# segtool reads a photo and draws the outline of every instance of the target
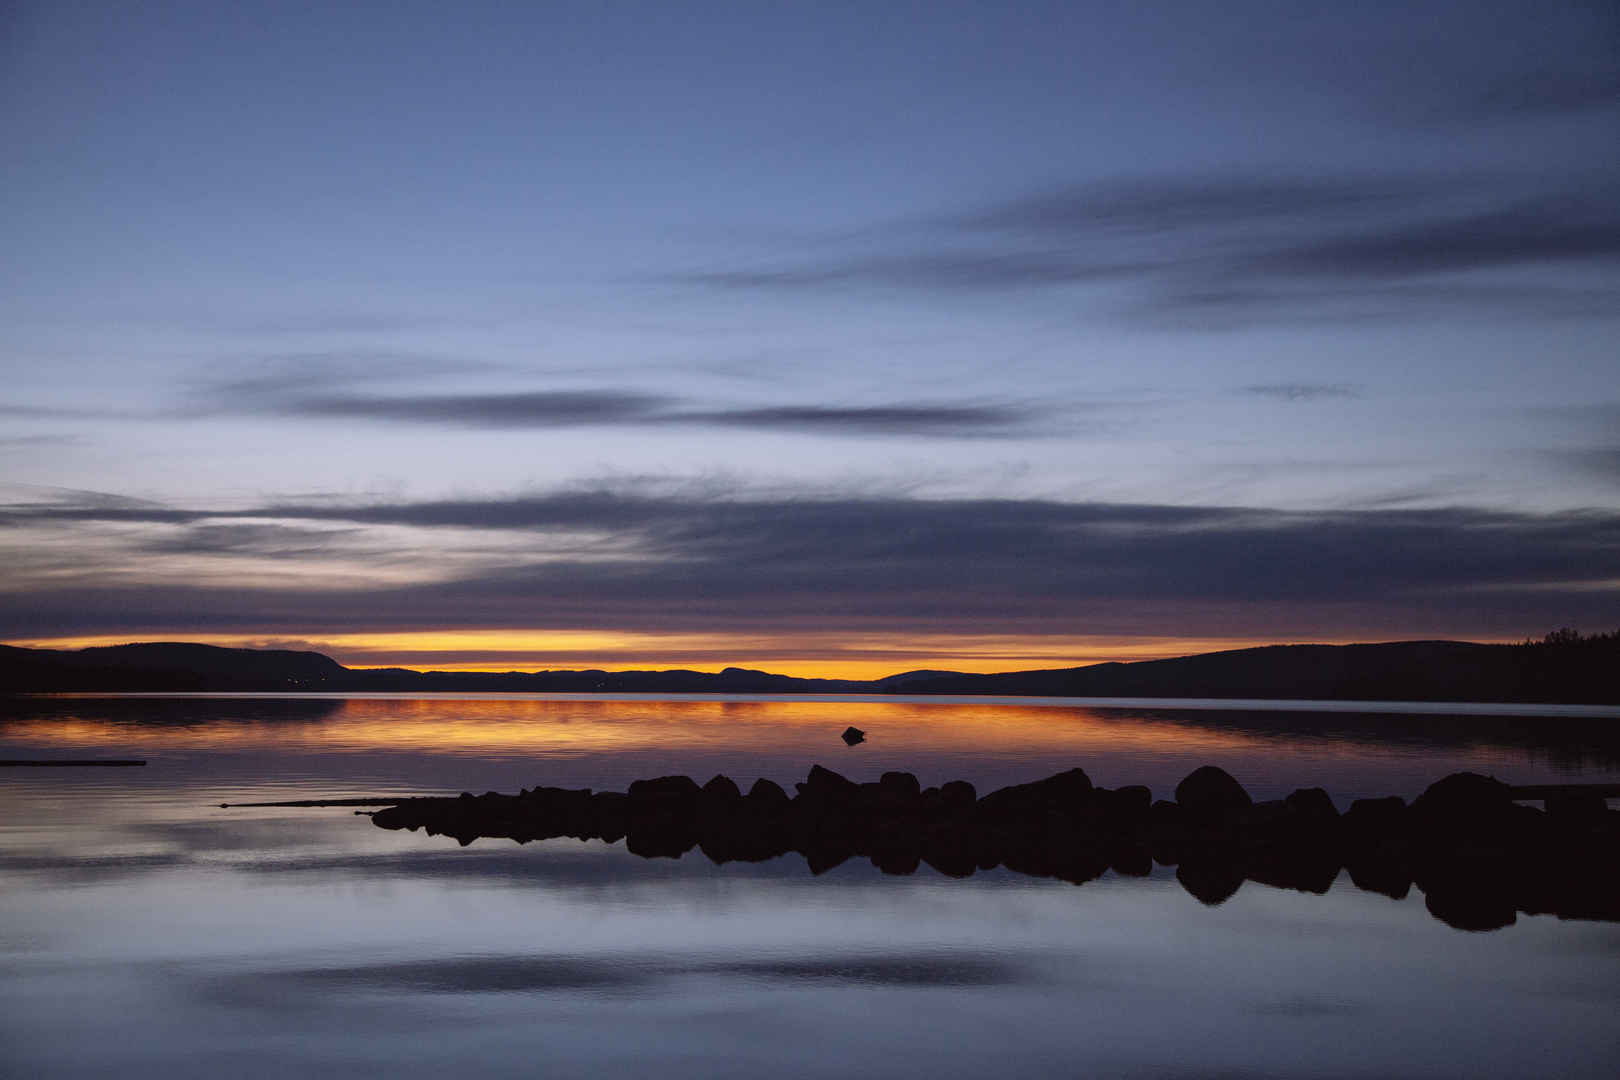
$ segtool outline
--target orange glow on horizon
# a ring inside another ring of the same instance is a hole
[[[1063,636],[812,632],[763,636],[739,633],[652,633],[631,631],[475,629],[438,631],[360,632],[306,637],[200,633],[136,637],[100,635],[14,640],[8,644],[31,648],[76,649],[158,640],[183,641],[228,647],[301,649],[322,652],[350,668],[402,667],[423,670],[485,672],[597,669],[613,671],[682,668],[713,673],[733,665],[800,677],[874,679],[910,670],[938,669],[980,673],[1084,666],[1108,661],[1133,662],[1279,643],[1272,640],[1231,638]],[[1313,643],[1344,644],[1358,639],[1315,638]]]

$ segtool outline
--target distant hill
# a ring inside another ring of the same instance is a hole
[[[66,691],[287,690],[336,688],[351,671],[323,654],[305,651],[230,649],[191,643],[157,642],[63,651],[0,646],[0,690],[13,691],[47,690]]]
[[[0,646],[0,692],[139,691],[504,691],[521,692],[954,694],[1081,697],[1164,697],[1587,703],[1620,704],[1620,634],[1587,638],[1550,636],[1545,641],[1515,645],[1422,641],[1348,645],[1279,645],[1160,660],[990,674],[921,670],[870,680],[802,678],[734,667],[715,673],[680,670],[647,671],[421,672],[403,668],[349,669],[316,652],[233,649],[186,643],[149,643],[66,651]]]

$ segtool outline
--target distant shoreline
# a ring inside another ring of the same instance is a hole
[[[536,693],[826,695],[997,697],[1140,701],[1214,700],[1246,703],[1275,701],[1463,705],[1620,705],[1620,634],[1509,645],[1446,641],[1415,641],[1344,645],[1273,645],[1168,659],[986,674],[926,670],[900,673],[876,680],[803,678],[729,666],[718,673],[687,670],[639,671],[436,672],[405,669],[350,669],[317,652],[235,649],[188,643],[145,643],[67,651],[0,646],[0,693],[276,692],[281,693]]]
[[[999,705],[1039,708],[1157,709],[1191,711],[1292,712],[1443,716],[1520,717],[1620,720],[1620,704],[1526,702],[1392,701],[1340,699],[1267,699],[1164,697],[1099,697],[1001,694],[875,694],[867,692],[769,693],[622,691],[497,691],[444,689],[411,691],[291,690],[83,691],[11,692],[0,696],[51,700],[124,698],[183,699],[403,700],[424,698],[482,700],[688,701],[881,704],[898,702]]]

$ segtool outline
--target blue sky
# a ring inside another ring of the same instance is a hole
[[[1620,19],[1610,4],[244,4],[11,4],[0,18],[0,366],[0,451],[8,563],[0,635],[15,641],[191,636],[310,642],[366,663],[406,652],[345,634],[439,634],[407,658],[496,656],[522,667],[760,658],[846,664],[928,634],[961,663],[1174,652],[1178,642],[1424,636],[1518,637],[1562,623],[1613,625],[1620,566]]]

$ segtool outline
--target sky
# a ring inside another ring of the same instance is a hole
[[[0,6],[0,641],[58,647],[158,639],[318,648],[350,664],[502,669],[749,666],[794,673],[876,675],[919,667],[1002,670],[1160,656],[1276,641],[1519,640],[1563,625],[1594,632],[1620,626],[1620,10],[1611,3],[377,3],[23,3]]]

